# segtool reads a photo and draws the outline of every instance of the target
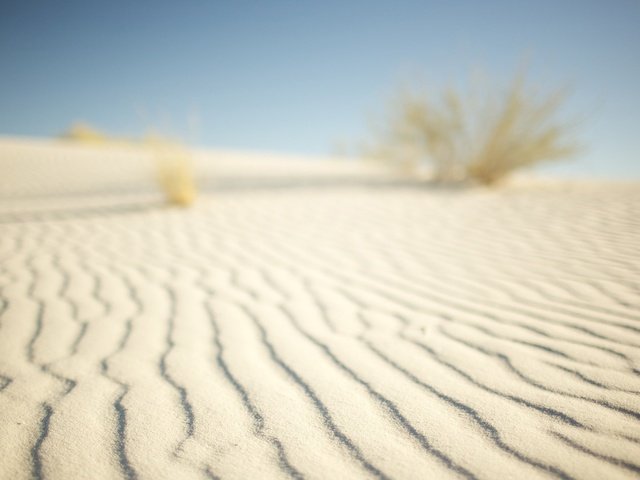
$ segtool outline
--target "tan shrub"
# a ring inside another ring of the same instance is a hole
[[[151,149],[157,168],[157,178],[160,186],[165,194],[167,201],[172,204],[184,207],[190,206],[195,200],[197,195],[197,190],[193,172],[193,168],[189,152],[179,144],[158,138],[147,138],[144,143]]]
[[[524,76],[519,73],[505,91],[488,88],[486,84],[479,84],[464,95],[452,88],[435,97],[404,92],[393,101],[384,123],[374,131],[374,142],[366,149],[365,154],[391,162],[406,171],[415,173],[424,165],[430,165],[432,177],[437,181],[454,182],[470,180],[488,185],[494,184],[518,169],[569,156],[576,150],[575,144],[569,140],[570,125],[557,121],[557,115],[566,95],[561,91],[541,95],[525,85]]]

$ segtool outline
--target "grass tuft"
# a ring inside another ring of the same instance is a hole
[[[197,195],[197,191],[190,154],[187,149],[178,143],[156,135],[149,135],[141,140],[137,140],[110,136],[104,134],[84,123],[73,124],[66,133],[62,135],[63,139],[82,144],[94,145],[103,148],[141,148],[151,153],[156,169],[156,178],[169,204],[185,207],[192,205]]]
[[[94,144],[98,144],[102,145],[107,143],[107,138],[103,133],[86,123],[82,122],[78,122],[71,125],[67,131],[60,136],[63,139],[81,143]]]
[[[167,201],[171,204],[183,207],[187,207],[193,204],[197,196],[197,192],[190,155],[186,149],[177,143],[158,138],[147,138],[144,143],[151,148],[157,167],[157,176],[158,182],[165,194]]]
[[[578,148],[570,139],[570,126],[557,120],[558,113],[566,97],[566,91],[557,91],[543,95],[526,86],[524,74],[517,74],[506,90],[500,91],[490,88],[477,88],[463,95],[454,89],[448,89],[435,98],[410,92],[402,92],[393,101],[385,122],[374,131],[375,143],[365,150],[365,155],[391,162],[405,171],[415,174],[426,165],[430,165],[433,179],[443,182],[459,182],[472,181],[486,185],[493,185],[508,177],[514,171],[548,161],[558,160],[573,155]]]

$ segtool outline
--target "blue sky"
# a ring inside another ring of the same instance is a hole
[[[640,177],[640,3],[636,0],[594,1],[588,0],[400,1],[274,1],[259,1],[5,2],[0,20],[0,134],[48,136],[58,134],[74,121],[83,120],[110,133],[137,136],[152,128],[204,145],[244,149],[324,154],[340,141],[355,143],[366,136],[367,115],[381,110],[396,87],[408,80],[420,78],[435,89],[466,78],[471,70],[479,67],[498,80],[508,78],[527,57],[531,82],[548,87],[570,85],[573,92],[566,106],[568,116],[583,118],[579,133],[586,150],[575,161],[555,168],[556,172],[591,175]]]

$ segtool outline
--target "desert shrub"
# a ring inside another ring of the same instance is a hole
[[[464,177],[464,171],[459,150],[462,146],[460,135],[462,117],[460,116],[458,99],[452,94],[446,94],[440,103],[431,102],[427,97],[404,90],[393,99],[385,123],[376,125],[374,136],[375,140],[366,151],[367,156],[392,162],[406,173],[413,174],[417,173],[426,165],[430,166],[434,179],[441,181],[454,181]]]
[[[184,207],[191,205],[195,200],[197,193],[190,153],[187,149],[177,142],[155,134],[150,134],[141,139],[137,139],[109,136],[84,123],[75,123],[60,137],[66,140],[107,149],[112,147],[120,149],[125,148],[140,149],[151,154],[155,169],[156,179],[165,196],[168,203]]]
[[[463,95],[453,88],[435,97],[406,91],[395,98],[383,124],[374,129],[374,141],[365,151],[365,155],[390,161],[407,171],[415,173],[425,165],[430,166],[433,179],[444,182],[473,181],[488,185],[498,182],[516,170],[548,161],[564,158],[575,152],[575,146],[570,139],[570,125],[557,119],[560,108],[566,97],[564,90],[542,94],[526,86],[523,74],[518,74],[505,91],[488,88],[486,82],[478,85]]]
[[[107,142],[107,138],[103,133],[86,123],[82,122],[78,122],[71,125],[67,131],[61,135],[61,139],[69,140],[77,142],[95,144],[103,144]]]
[[[172,204],[184,207],[191,205],[195,200],[197,192],[190,155],[188,151],[178,143],[159,138],[149,137],[143,143],[151,149],[157,169],[157,176],[158,182],[164,193],[168,202]]]

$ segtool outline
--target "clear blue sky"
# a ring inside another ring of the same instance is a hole
[[[568,113],[586,115],[581,137],[588,148],[578,160],[558,170],[615,176],[640,174],[640,0],[591,1],[583,0],[315,1],[202,1],[79,1],[3,2],[0,18],[0,134],[49,136],[60,133],[73,121],[84,120],[112,134],[139,135],[151,127],[183,137],[194,136],[199,144],[224,147],[307,153],[327,153],[338,140],[357,141],[365,135],[367,114],[381,109],[393,89],[408,78],[420,76],[436,87],[463,78],[476,65],[500,79],[514,71],[526,55],[532,81],[544,85],[570,84],[575,88],[567,107]]]

